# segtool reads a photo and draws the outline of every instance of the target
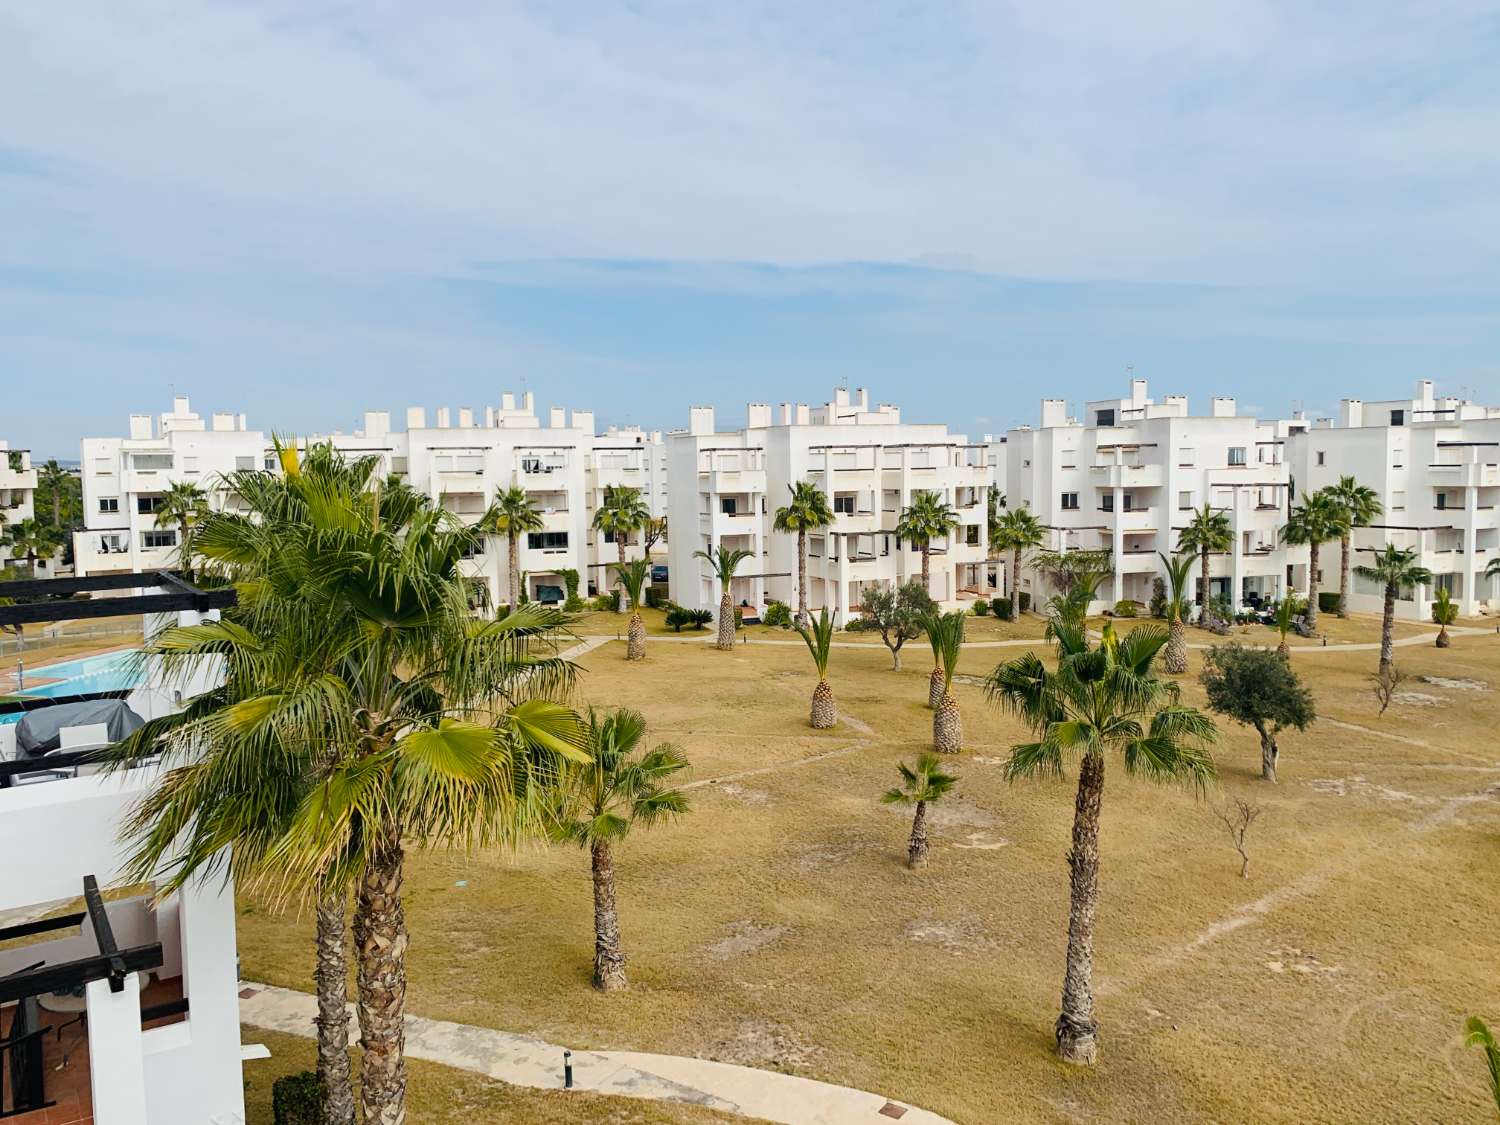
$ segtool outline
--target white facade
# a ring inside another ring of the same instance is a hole
[[[931,594],[949,607],[966,604],[985,591],[987,465],[984,448],[940,425],[903,423],[898,408],[882,403],[871,410],[866,391],[841,389],[824,405],[750,403],[744,429],[716,433],[713,407],[691,407],[689,429],[668,434],[670,555],[672,598],[684,607],[717,609],[720,593],[712,570],[693,553],[713,546],[750,550],[730,593],[736,603],[759,615],[769,600],[797,603],[796,537],[772,531],[775,510],[787,502],[793,481],[813,481],[824,491],[836,513],[832,528],[808,536],[808,605],[815,611],[826,605],[839,624],[847,622],[869,587],[904,583],[920,576],[920,554],[895,539],[894,526],[916,491],[935,491],[956,508],[962,523],[955,535],[932,544]]]
[[[0,528],[34,517],[34,495],[37,485],[37,473],[30,460],[30,451],[23,449],[11,449],[7,441],[0,440]],[[8,547],[0,541],[0,565],[10,560],[11,555]]]
[[[1354,531],[1355,562],[1368,561],[1371,552],[1389,543],[1420,551],[1420,564],[1433,572],[1437,584],[1447,588],[1465,616],[1496,608],[1500,587],[1482,576],[1489,563],[1500,555],[1500,522],[1496,515],[1500,494],[1500,407],[1486,407],[1452,397],[1436,397],[1432,381],[1422,380],[1409,400],[1373,402],[1344,399],[1337,420],[1323,420],[1288,443],[1288,457],[1299,497],[1351,475],[1377,493],[1385,510],[1369,527]],[[1351,580],[1351,609],[1363,612],[1380,612],[1384,592],[1356,576]],[[1433,590],[1422,587],[1402,594],[1396,605],[1399,616],[1426,620]],[[1325,590],[1330,576],[1337,583],[1337,568],[1324,562]]]
[[[1133,379],[1128,398],[1087,402],[1082,420],[1068,416],[1065,400],[1043,399],[1040,426],[1010,430],[1006,444],[1008,507],[1027,507],[1050,529],[1050,550],[1110,550],[1114,573],[1100,588],[1097,609],[1126,599],[1149,604],[1154,580],[1163,570],[1158,552],[1174,553],[1179,532],[1205,502],[1229,515],[1234,540],[1231,552],[1211,559],[1212,595],[1230,596],[1237,606],[1255,599],[1275,599],[1306,582],[1307,550],[1280,546],[1278,529],[1285,524],[1290,486],[1284,449],[1288,434],[1306,427],[1302,420],[1268,421],[1238,416],[1233,398],[1216,397],[1207,416],[1191,416],[1186,396],[1170,395],[1159,403],[1148,397],[1146,379]],[[1022,586],[1039,606],[1051,592],[1040,588],[1038,575],[1023,575]]]

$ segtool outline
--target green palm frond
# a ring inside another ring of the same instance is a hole
[[[901,779],[901,784],[884,792],[881,799],[884,804],[914,804],[920,801],[929,803],[939,800],[957,784],[958,776],[945,772],[942,761],[936,753],[924,752],[917,760],[915,766],[909,766],[904,762],[897,762],[897,769]]]
[[[1471,1047],[1479,1047],[1485,1056],[1489,1079],[1490,1093],[1500,1114],[1500,1049],[1491,1031],[1483,1020],[1477,1016],[1472,1016],[1465,1023],[1465,1045]]]
[[[704,559],[715,571],[723,591],[727,592],[733,580],[736,571],[741,563],[752,556],[752,552],[744,549],[728,548],[721,545],[716,549],[712,546],[707,550],[696,550],[692,557]]]
[[[628,541],[630,535],[641,530],[651,518],[650,511],[638,487],[606,485],[603,501],[596,510],[592,525],[596,530],[608,533],[618,540]]]
[[[606,711],[590,708],[582,722],[582,743],[588,758],[566,764],[554,795],[555,817],[551,831],[555,838],[588,846],[596,842],[622,840],[636,826],[648,827],[666,819],[689,812],[690,804],[684,792],[670,785],[688,764],[680,749],[667,742],[645,751],[640,749],[646,734],[645,718],[638,712],[624,708]]]
[[[923,618],[922,626],[934,656],[934,667],[943,672],[945,693],[950,689],[960,656],[965,633],[966,615],[962,610],[945,613],[930,613]]]
[[[631,606],[639,608],[641,601],[642,593],[648,579],[652,563],[646,557],[626,562],[623,566],[614,566],[620,585],[624,588]]]
[[[797,625],[797,631],[804,641],[814,661],[820,678],[826,678],[828,669],[834,630],[834,623],[825,605],[817,619],[812,620],[808,627]]]
[[[815,484],[805,481],[798,481],[788,486],[791,496],[789,504],[778,509],[774,514],[773,527],[777,532],[790,533],[826,528],[834,522],[835,515],[824,492]]]

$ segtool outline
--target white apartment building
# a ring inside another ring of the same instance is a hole
[[[1159,403],[1149,397],[1146,379],[1132,379],[1128,397],[1087,402],[1082,420],[1068,415],[1064,399],[1042,400],[1040,426],[1011,429],[1006,441],[1008,507],[1028,507],[1050,529],[1050,550],[1105,550],[1111,552],[1113,575],[1101,586],[1095,608],[1107,608],[1124,599],[1149,604],[1154,579],[1163,572],[1158,552],[1174,553],[1179,532],[1205,502],[1229,515],[1235,541],[1231,552],[1211,560],[1212,596],[1231,596],[1236,606],[1280,597],[1286,589],[1306,586],[1307,550],[1281,547],[1278,533],[1286,518],[1291,485],[1284,449],[1289,435],[1307,427],[1303,420],[1267,421],[1237,415],[1234,398],[1214,397],[1208,416],[1192,416],[1186,395],[1168,395]],[[1035,574],[1023,574],[1022,586],[1039,606],[1049,594]]]
[[[34,495],[37,485],[37,472],[31,464],[29,449],[12,449],[7,441],[0,440],[0,528],[34,517]],[[9,561],[11,556],[8,546],[0,541],[0,566]]]
[[[665,450],[661,433],[612,428],[596,437],[593,412],[551,409],[544,419],[538,415],[530,391],[519,397],[504,393],[499,407],[437,409],[430,424],[425,407],[408,408],[405,430],[393,430],[388,411],[368,411],[358,431],[305,437],[298,444],[327,441],[346,452],[378,455],[381,475],[394,473],[463,520],[477,521],[499,490],[520,482],[542,513],[543,528],[521,537],[519,563],[530,599],[558,601],[566,590],[562,570],[579,570],[582,594],[608,586],[604,567],[618,556],[615,546],[590,526],[606,484],[639,486],[654,516],[666,511]],[[175,529],[155,527],[156,504],[169,484],[186,479],[203,487],[216,511],[235,501],[218,484],[221,476],[239,468],[279,469],[268,434],[247,430],[243,414],[215,414],[210,425],[190,410],[188,398],[178,397],[168,415],[132,415],[129,438],[89,438],[81,443],[85,529],[75,534],[77,574],[140,571],[172,565],[177,542]],[[463,565],[471,578],[484,586],[491,605],[508,598],[508,562],[504,537],[493,537]],[[626,557],[640,557],[638,537]]]
[[[1500,497],[1500,406],[1485,407],[1456,397],[1436,397],[1431,380],[1420,380],[1411,399],[1374,402],[1343,399],[1337,420],[1323,419],[1288,443],[1288,458],[1299,497],[1350,475],[1379,494],[1385,511],[1371,526],[1354,531],[1355,561],[1369,560],[1370,552],[1389,544],[1419,550],[1422,565],[1434,573],[1436,586],[1447,588],[1465,616],[1496,608],[1500,586],[1482,576],[1489,562],[1500,556],[1500,521],[1495,514]],[[1351,584],[1351,609],[1362,612],[1380,612],[1384,591],[1355,576]],[[1427,620],[1433,589],[1424,587],[1404,592],[1396,604],[1399,616]],[[1338,572],[1325,562],[1325,582]]]
[[[990,479],[984,445],[975,445],[941,425],[904,423],[896,406],[881,404],[871,409],[865,389],[840,389],[823,405],[749,403],[743,429],[717,432],[713,406],[691,407],[689,428],[668,434],[670,558],[672,598],[684,607],[717,609],[720,593],[714,572],[693,552],[727,546],[751,551],[730,591],[735,603],[758,615],[770,599],[796,606],[796,536],[772,532],[774,512],[789,500],[791,483],[805,479],[821,486],[835,512],[835,524],[825,532],[808,534],[808,602],[814,612],[826,606],[839,624],[849,621],[869,587],[904,583],[920,576],[920,554],[895,538],[895,524],[916,491],[935,491],[956,508],[963,523],[955,534],[931,545],[931,594],[949,608],[966,604],[986,590],[986,489]]]

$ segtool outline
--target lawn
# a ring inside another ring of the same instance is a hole
[[[1105,796],[1096,985],[1104,1038],[1102,1064],[1088,1072],[1058,1065],[1050,1051],[1062,975],[1067,907],[1066,855],[1075,780],[1007,785],[999,769],[1024,730],[985,701],[977,678],[1022,648],[966,650],[957,687],[967,735],[956,798],[935,810],[933,865],[917,876],[902,866],[907,820],[877,799],[895,777],[894,762],[929,745],[925,643],[912,641],[906,672],[894,673],[882,646],[836,648],[830,671],[842,722],[819,733],[807,725],[813,665],[800,645],[746,645],[724,654],[695,645],[652,642],[643,665],[627,665],[622,645],[608,644],[585,657],[579,702],[640,707],[655,738],[680,743],[694,764],[691,815],[633,838],[618,853],[622,921],[633,989],[604,998],[588,988],[592,936],[587,858],[577,850],[537,847],[518,855],[443,853],[414,856],[409,867],[411,1009],[423,1015],[525,1032],[574,1046],[705,1055],[871,1089],[966,1122],[1107,1120],[1486,1121],[1482,1057],[1461,1047],[1462,1020],[1473,1012],[1500,1019],[1500,929],[1494,926],[1500,834],[1500,750],[1495,743],[1500,637],[1484,636],[1398,649],[1404,695],[1380,718],[1367,682],[1376,660],[1372,651],[1293,654],[1325,717],[1307,733],[1283,737],[1279,786],[1262,784],[1254,734],[1225,726],[1217,753],[1222,783],[1207,797],[1133,781],[1112,761]],[[310,989],[310,925],[241,899],[240,938],[245,978]],[[1248,881],[1211,807],[1243,794],[1265,810],[1251,833]],[[1339,623],[1352,640],[1378,640],[1373,621]],[[1184,694],[1200,702],[1197,650]],[[418,1093],[434,1079],[414,1070]]]

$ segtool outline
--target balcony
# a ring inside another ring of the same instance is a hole
[[[1097,462],[1089,467],[1095,487],[1105,488],[1122,487],[1159,487],[1164,483],[1163,466],[1154,463],[1118,464],[1111,462]]]

